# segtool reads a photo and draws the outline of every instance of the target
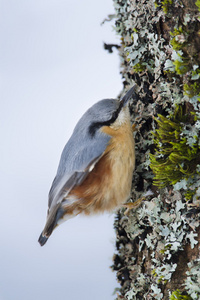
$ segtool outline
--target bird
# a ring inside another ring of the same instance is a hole
[[[120,208],[130,197],[133,173],[135,166],[135,145],[128,104],[130,99],[134,94],[135,84],[125,95],[121,100],[113,99],[104,99],[97,102],[85,112],[76,125],[72,134],[62,152],[56,175],[49,192],[47,218],[44,228],[38,240],[41,246],[45,244],[55,228],[65,221],[80,214],[90,215],[95,214],[102,213],[106,211],[111,212]]]

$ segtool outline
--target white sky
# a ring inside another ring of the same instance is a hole
[[[103,49],[103,41],[110,43],[119,42],[110,23],[100,26],[101,21],[114,11],[112,0],[87,0],[83,1],[65,0],[0,0],[0,33],[1,37],[0,54],[1,89],[0,102],[0,134],[1,139],[0,148],[1,165],[0,172],[1,198],[0,221],[0,300],[80,300],[106,300],[115,299],[112,295],[114,288],[118,286],[114,275],[109,268],[112,263],[115,236],[113,228],[114,214],[94,217],[77,217],[61,225],[53,234],[45,246],[41,248],[37,241],[45,223],[47,206],[47,197],[53,179],[55,175],[62,150],[79,118],[93,103],[104,98],[116,97],[122,89],[119,67],[119,58],[116,51],[111,55]]]

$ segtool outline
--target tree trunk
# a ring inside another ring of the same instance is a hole
[[[121,71],[124,87],[131,87],[135,81],[137,85],[137,95],[131,106],[132,121],[136,126],[135,136],[136,146],[136,167],[133,177],[132,200],[141,204],[136,208],[128,211],[122,210],[116,215],[115,226],[117,238],[116,243],[116,251],[112,268],[116,271],[121,288],[116,293],[118,299],[200,299],[200,152],[200,0],[162,0],[114,0],[116,15],[115,29],[121,37],[121,46],[119,50],[121,61]]]

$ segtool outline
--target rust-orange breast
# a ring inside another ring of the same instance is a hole
[[[132,175],[135,165],[135,155],[133,134],[129,118],[122,126],[110,126],[112,127],[105,126],[101,129],[104,133],[108,134],[112,137],[108,146],[105,152],[101,158],[96,164],[93,169],[81,185],[74,188],[68,196],[74,199],[78,199],[68,205],[66,204],[66,213],[73,213],[77,214],[82,212],[88,214],[114,210],[126,201],[130,195],[132,179]]]

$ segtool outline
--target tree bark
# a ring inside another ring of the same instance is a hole
[[[184,0],[155,0],[114,0],[116,15],[115,29],[121,38],[121,46],[119,52],[121,59],[121,71],[124,87],[131,87],[135,81],[137,85],[136,98],[130,106],[132,121],[136,126],[135,136],[136,146],[136,167],[133,177],[132,200],[141,203],[138,207],[127,212],[123,209],[117,213],[115,222],[116,236],[116,253],[113,259],[113,269],[116,273],[121,286],[115,299],[200,299],[200,147],[200,1]]]

